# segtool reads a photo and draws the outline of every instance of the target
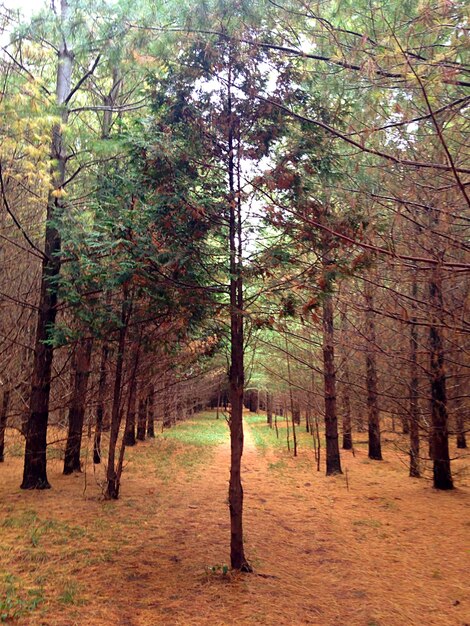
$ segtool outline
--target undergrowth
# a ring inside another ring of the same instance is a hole
[[[4,623],[19,619],[24,616],[36,610],[44,600],[44,592],[42,587],[24,589],[18,580],[13,576],[8,574],[4,578],[0,587],[0,622]]]
[[[216,419],[214,414],[200,414],[184,422],[179,423],[157,436],[148,458],[155,467],[155,474],[164,481],[169,481],[175,472],[183,470],[190,475],[196,470],[203,467],[204,463],[210,459],[216,447],[229,441],[229,430],[226,420],[222,418]]]

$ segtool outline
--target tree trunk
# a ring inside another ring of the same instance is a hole
[[[155,421],[154,413],[155,393],[153,385],[149,388],[149,393],[147,399],[147,437],[151,438],[155,438],[155,432],[154,419]]]
[[[144,441],[146,436],[147,404],[145,398],[140,398],[139,403],[138,413],[137,434],[137,440]]]
[[[137,384],[133,375],[129,385],[129,395],[124,437],[124,444],[128,447],[136,446],[136,406]]]
[[[284,400],[284,405],[282,415],[284,415],[286,424],[286,441],[287,449],[290,453],[291,448],[290,443],[290,434],[289,419],[287,405],[285,399]]]
[[[219,419],[219,410],[221,399],[221,386],[219,381],[217,392],[217,398],[216,415],[216,419]]]
[[[342,448],[345,450],[350,450],[353,448],[352,435],[352,430],[351,409],[349,391],[350,384],[349,371],[349,363],[347,354],[344,354],[343,378],[342,391],[343,418],[342,421],[342,432],[343,436],[342,443]],[[345,310],[342,315],[342,335],[343,345],[348,345],[347,338],[348,322],[346,312]]]
[[[404,414],[401,418],[402,426],[402,433],[403,435],[407,435],[410,434],[410,426],[409,417],[405,415]]]
[[[463,413],[463,408],[460,401],[458,404],[456,418],[456,427],[457,433],[456,444],[458,449],[467,449],[467,444],[465,430],[465,423]]]
[[[350,450],[353,448],[352,433],[352,429],[351,410],[349,392],[349,368],[346,363],[344,373],[344,379],[345,383],[343,389],[343,415],[342,428],[343,432],[342,447],[345,450]]]
[[[61,0],[61,12],[62,34],[58,52],[56,95],[56,103],[61,109],[61,123],[55,125],[52,130],[51,159],[56,165],[53,171],[53,190],[49,191],[46,215],[45,243],[41,274],[41,280],[32,375],[32,383],[28,415],[25,434],[26,438],[22,489],[46,489],[50,487],[47,477],[47,434],[53,350],[53,336],[56,318],[58,290],[58,279],[60,272],[61,237],[56,225],[57,221],[64,209],[62,191],[66,176],[67,153],[63,139],[63,127],[68,121],[68,109],[64,104],[70,92],[74,55],[68,47],[66,35],[70,13],[68,0]]]
[[[273,421],[273,398],[271,393],[270,392],[266,392],[266,405],[267,419],[267,423],[272,429]]]
[[[139,364],[141,339],[142,333],[142,327],[141,327],[137,345],[135,347],[132,362],[132,368],[129,383],[128,405],[126,418],[124,435],[123,440],[124,446],[134,446],[136,443],[136,404],[138,393],[138,388],[137,373]]]
[[[103,428],[105,395],[106,391],[107,375],[107,363],[109,352],[108,343],[105,341],[102,346],[99,379],[98,395],[97,408],[95,429],[94,442],[94,451],[93,460],[95,464],[99,464],[101,461],[101,440]]]
[[[80,455],[86,403],[88,382],[90,371],[91,357],[93,342],[93,338],[85,338],[80,341],[77,348],[75,373],[73,390],[69,412],[68,434],[65,453],[63,474],[68,475],[74,472],[80,472],[81,468]]]
[[[418,398],[418,392],[419,386],[417,357],[418,351],[418,328],[416,324],[417,321],[415,313],[415,301],[418,294],[418,290],[416,278],[416,271],[413,272],[411,293],[412,299],[412,307],[413,313],[410,322],[410,380],[409,391],[410,395],[409,404],[410,408],[409,415],[410,455],[410,464],[409,473],[410,477],[420,478],[420,461],[419,457],[420,451],[419,428],[420,428]]]
[[[170,428],[172,424],[171,423],[171,415],[170,404],[169,391],[167,386],[164,391],[163,410],[163,415],[162,428]],[[165,381],[166,385],[168,385],[168,381],[166,378]],[[200,410],[200,407],[196,407],[196,411]]]
[[[290,356],[287,335],[285,335],[285,345],[287,364],[288,379],[290,404],[292,425],[293,438],[294,450],[294,457],[298,456],[297,455],[297,451],[296,416],[296,409],[293,394],[291,379],[291,373]],[[298,415],[299,420],[298,423],[300,423],[300,414]],[[286,414],[287,417],[287,411]]]
[[[434,269],[429,284],[429,293],[432,310],[432,318],[429,333],[431,400],[431,448],[433,464],[433,484],[436,489],[445,490],[453,489],[449,451],[446,381],[444,348],[439,323],[443,303],[441,279],[439,269]]]
[[[336,407],[336,375],[334,359],[334,337],[333,314],[333,304],[331,294],[325,293],[323,301],[323,348],[324,382],[325,422],[326,446],[326,475],[342,474],[338,438],[338,429]]]
[[[352,431],[351,408],[350,402],[349,389],[350,380],[349,382],[349,364],[345,360],[343,376],[344,382],[342,390],[343,409],[342,432],[343,430],[342,448],[345,450],[353,450]]]
[[[294,401],[293,412],[293,419],[296,425],[300,426],[301,422],[301,412],[300,403],[296,400]]]
[[[231,349],[229,379],[231,408],[230,423],[231,458],[229,488],[229,502],[231,531],[230,554],[232,568],[247,572],[252,571],[244,553],[243,522],[243,489],[241,479],[241,463],[244,439],[243,430],[244,368],[243,276],[242,271],[242,238],[240,189],[235,194],[234,131],[234,114],[232,110],[231,79],[231,67],[228,78],[228,98],[227,103],[228,129],[229,222],[230,286],[230,345]]]
[[[0,462],[4,462],[4,450],[5,432],[7,424],[8,411],[10,395],[10,391],[7,387],[3,393],[3,397],[0,412]]]
[[[371,460],[382,460],[380,425],[380,417],[378,405],[377,379],[376,360],[375,356],[376,340],[372,290],[370,282],[367,279],[364,284],[364,293],[366,308],[365,314],[366,328],[366,380],[367,396],[368,418],[368,455]]]
[[[465,394],[464,386],[460,383],[457,387],[458,392],[459,396],[455,402],[455,414],[456,436],[456,444],[458,449],[466,449],[467,447],[466,435],[465,426],[465,408],[463,404],[462,400]]]
[[[116,448],[118,439],[121,420],[121,413],[120,409],[123,366],[127,329],[131,308],[128,299],[128,289],[124,285],[123,292],[123,300],[121,310],[121,324],[119,332],[117,356],[116,357],[116,367],[113,392],[113,399],[111,415],[110,436],[108,455],[107,480],[107,487],[105,495],[106,499],[117,499],[119,496],[119,479],[116,470],[115,462]]]

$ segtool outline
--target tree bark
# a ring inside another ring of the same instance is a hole
[[[128,389],[129,389],[127,412],[125,425],[124,438],[123,436],[125,446],[134,446],[136,443],[136,405],[138,393],[138,386],[137,373],[139,364],[142,330],[141,328],[137,345],[134,345],[134,351],[132,361],[132,366]]]
[[[344,376],[343,397],[343,415],[342,428],[343,432],[342,447],[345,450],[350,450],[353,448],[352,431],[351,409],[349,391],[349,366],[346,362],[345,364],[343,376]]]
[[[98,395],[94,442],[94,449],[93,460],[95,464],[99,464],[101,461],[101,440],[103,428],[105,395],[106,391],[107,375],[107,364],[109,353],[108,343],[104,341],[102,346],[99,377]]]
[[[464,419],[462,402],[460,400],[457,402],[456,415],[456,432],[457,430],[456,444],[458,449],[466,449],[467,445],[465,429],[465,421]]]
[[[151,385],[149,391],[147,399],[147,427],[146,425],[147,433],[147,437],[151,438],[155,438],[155,428],[154,424],[155,418],[154,412],[155,396],[155,392],[154,387],[155,386]]]
[[[136,446],[136,406],[137,384],[133,376],[129,384],[129,393],[128,406],[126,418],[124,437],[124,444],[128,447]]]
[[[80,341],[77,348],[76,361],[76,365],[73,391],[69,410],[68,423],[68,433],[65,453],[63,474],[68,475],[74,472],[80,472],[81,468],[80,455],[86,403],[88,382],[90,371],[91,357],[93,342],[93,338],[85,338]]]
[[[365,314],[366,328],[366,380],[367,396],[368,418],[368,455],[371,460],[382,460],[380,425],[380,415],[378,405],[377,378],[376,360],[375,356],[376,340],[372,290],[370,282],[367,279],[364,283],[364,293],[366,308]]]
[[[331,294],[325,293],[323,301],[323,348],[324,382],[325,424],[326,446],[326,476],[342,473],[338,439],[338,428],[336,406],[336,373],[334,359],[334,336],[333,313],[333,304]]]
[[[418,399],[419,382],[418,375],[418,364],[417,360],[418,348],[418,330],[416,314],[416,307],[414,303],[418,295],[418,290],[415,270],[413,273],[411,291],[412,301],[412,316],[410,320],[410,377],[409,392],[410,396],[409,401],[409,419],[410,451],[410,461],[409,476],[418,478],[421,476],[420,469],[420,458],[419,460],[420,448],[419,431],[420,425]]]
[[[343,378],[342,391],[343,418],[342,421],[342,432],[343,436],[342,441],[342,449],[347,450],[352,450],[353,446],[352,437],[352,431],[351,408],[349,392],[350,383],[349,372],[349,364],[347,354],[344,354]],[[348,322],[346,312],[343,312],[342,317],[342,323],[343,345],[347,345],[347,338]]]
[[[287,365],[290,404],[292,425],[293,440],[294,450],[294,457],[298,456],[297,455],[297,442],[296,423],[301,423],[300,422],[300,413],[298,416],[298,422],[296,421],[297,414],[294,399],[291,378],[291,373],[290,356],[287,335],[285,335],[285,345]],[[287,417],[287,411],[286,414]]]
[[[68,109],[65,103],[70,91],[74,56],[67,43],[68,24],[70,17],[70,8],[67,0],[61,0],[61,26],[62,36],[58,51],[56,94],[56,103],[61,109],[61,123],[55,125],[52,131],[51,159],[56,165],[53,171],[53,190],[49,192],[46,214],[45,242],[41,273],[41,281],[32,376],[32,384],[25,435],[26,439],[22,489],[45,489],[50,488],[47,476],[47,434],[53,350],[53,336],[56,318],[58,290],[58,279],[60,272],[61,237],[56,225],[64,209],[64,204],[61,195],[66,176],[67,154],[63,134],[63,127],[68,121]]]
[[[271,392],[266,392],[266,405],[267,419],[267,423],[272,429],[273,419],[273,398]]]
[[[118,439],[121,420],[121,410],[120,412],[122,379],[125,348],[127,329],[131,308],[128,299],[129,295],[127,287],[123,286],[123,300],[121,308],[121,323],[119,331],[117,356],[116,357],[116,368],[114,381],[112,411],[111,414],[110,437],[108,456],[106,499],[118,499],[119,495],[119,478],[117,473],[115,464],[116,448]]]
[[[300,404],[298,400],[294,400],[293,411],[293,419],[295,423],[298,427],[301,423],[301,411]]]
[[[0,462],[4,462],[4,452],[5,434],[7,423],[9,402],[10,396],[10,392],[9,388],[5,388],[3,393],[3,397],[1,406],[0,411]]]
[[[455,401],[455,414],[456,436],[456,444],[458,449],[467,449],[465,419],[465,409],[463,401],[463,397],[465,396],[465,390],[464,386],[461,381],[457,387],[457,391],[459,396]]]
[[[230,296],[230,363],[229,378],[231,409],[230,420],[231,461],[229,487],[229,500],[231,535],[230,548],[231,568],[247,572],[253,571],[245,556],[243,530],[243,489],[241,479],[241,463],[244,439],[243,428],[244,370],[244,330],[243,307],[242,239],[240,185],[237,185],[238,195],[235,191],[234,132],[235,117],[232,108],[231,79],[231,66],[229,66],[227,101],[228,135],[229,219],[229,248],[230,260],[229,264],[230,276],[229,286]]]
[[[453,483],[449,453],[448,430],[447,398],[446,385],[445,360],[443,342],[439,326],[440,314],[443,305],[442,288],[442,283],[439,269],[433,269],[429,284],[429,290],[430,304],[432,308],[432,319],[429,332],[430,370],[431,396],[431,449],[433,464],[433,483],[435,488],[441,490],[448,490],[453,489]]]
[[[169,391],[167,386],[164,392],[163,405],[163,409],[162,428],[170,428],[172,424],[171,421],[171,415],[170,404]],[[165,384],[168,385],[169,383],[168,379],[165,376]],[[200,410],[200,408],[196,407],[196,411]]]
[[[219,381],[217,392],[217,398],[216,415],[216,419],[219,419],[219,410],[221,398],[221,386]]]
[[[138,411],[137,434],[137,440],[141,441],[145,441],[146,434],[147,406],[146,399],[142,397],[139,400]]]

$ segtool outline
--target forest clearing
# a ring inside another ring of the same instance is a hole
[[[470,236],[470,50],[468,1],[457,0],[0,0],[0,623],[67,626],[233,624],[344,626],[469,626]]]
[[[83,474],[71,481],[62,475],[59,462],[50,461],[55,488],[42,495],[34,491],[18,496],[17,485],[21,472],[19,457],[1,488],[1,570],[10,572],[9,593],[20,624],[59,626],[89,625],[148,626],[159,624],[260,624],[354,626],[463,626],[469,619],[470,596],[468,587],[469,473],[459,475],[459,489],[446,494],[445,506],[437,505],[439,494],[428,484],[405,480],[404,460],[391,443],[385,444],[389,459],[376,471],[361,444],[343,460],[349,476],[327,477],[315,471],[311,437],[301,434],[298,460],[293,458],[266,423],[265,415],[245,414],[246,444],[243,463],[246,510],[246,544],[256,573],[248,575],[230,573],[228,548],[227,481],[229,462],[229,431],[224,419],[216,421],[215,412],[199,414],[195,419],[131,450],[121,500],[109,504],[102,499],[99,486],[101,476],[88,467],[86,479]],[[37,591],[38,606],[31,608],[31,590]]]

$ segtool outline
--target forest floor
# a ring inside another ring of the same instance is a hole
[[[244,467],[246,553],[255,570],[254,574],[233,574],[228,571],[230,530],[227,496],[230,447],[226,422],[207,412],[129,450],[120,501],[107,502],[102,499],[103,468],[87,463],[87,472],[71,477],[62,476],[59,450],[50,447],[49,479],[54,489],[42,492],[23,492],[18,488],[21,478],[21,447],[10,431],[10,454],[0,469],[0,621],[31,626],[80,626],[227,625],[238,624],[342,626],[468,626],[470,622],[469,574],[470,570],[470,479],[463,460],[455,463],[457,490],[439,493],[432,489],[429,480],[408,479],[405,458],[392,440],[385,445],[383,462],[368,461],[365,443],[356,444],[355,453],[342,453],[344,475],[329,478],[315,469],[310,435],[299,433],[299,455],[295,460],[265,423],[265,416],[246,416]]]

